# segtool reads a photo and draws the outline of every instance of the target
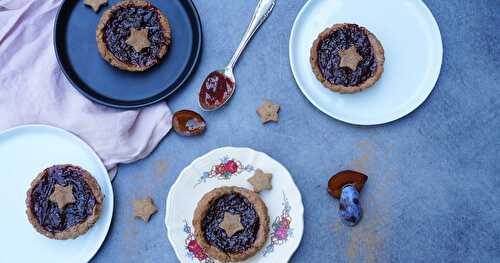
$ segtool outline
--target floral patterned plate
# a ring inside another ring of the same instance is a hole
[[[181,262],[212,263],[217,261],[206,255],[195,239],[192,224],[193,213],[198,202],[204,194],[217,187],[226,186],[238,186],[250,189],[253,187],[246,180],[253,175],[255,169],[261,168],[264,172],[273,174],[273,189],[269,191],[264,191],[260,193],[268,208],[271,221],[270,234],[265,247],[254,256],[243,262],[288,262],[300,243],[303,233],[303,206],[301,195],[290,174],[285,167],[264,153],[255,151],[249,148],[243,148],[223,147],[212,151],[195,160],[183,170],[169,192],[166,204],[166,215],[165,222],[168,232],[168,236],[177,256]]]

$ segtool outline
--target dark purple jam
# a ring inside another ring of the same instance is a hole
[[[143,67],[155,64],[159,59],[159,54],[162,47],[166,45],[163,29],[160,23],[160,17],[157,10],[153,7],[135,7],[131,5],[120,8],[113,12],[113,15],[107,23],[104,29],[104,41],[107,47],[116,58],[125,63]],[[151,46],[140,51],[136,52],[133,47],[125,43],[130,34],[130,28],[141,29],[148,28],[148,36]]]
[[[349,86],[355,86],[361,84],[373,75],[377,68],[377,63],[375,57],[374,50],[370,42],[366,30],[354,24],[350,24],[337,30],[328,37],[323,40],[319,45],[317,52],[318,58],[317,62],[323,76],[330,82],[336,85]],[[354,46],[363,59],[359,63],[355,71],[347,67],[339,67],[340,63],[339,51],[351,48],[349,47]]]
[[[202,225],[204,236],[208,243],[218,248],[226,253],[240,253],[249,249],[254,243],[256,239],[260,224],[258,215],[253,205],[243,195],[236,193],[231,193],[222,196],[214,201],[209,208],[205,217],[203,220]],[[244,230],[235,233],[233,236],[229,237],[223,229],[219,227],[224,218],[225,212],[240,216]]]
[[[48,231],[54,233],[63,231],[83,222],[91,215],[96,204],[96,201],[92,191],[81,175],[81,171],[75,168],[66,166],[54,166],[47,169],[47,173],[33,190],[31,194],[31,210],[37,219],[39,224]],[[70,204],[66,205],[63,212],[60,211],[56,203],[49,201],[49,197],[53,193],[55,184],[63,186],[72,185],[75,202]]]

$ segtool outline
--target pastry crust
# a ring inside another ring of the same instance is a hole
[[[63,240],[70,239],[74,239],[81,235],[85,234],[96,222],[100,216],[103,204],[104,196],[99,185],[93,176],[87,171],[81,167],[68,164],[64,165],[55,165],[67,169],[74,169],[78,171],[91,190],[96,202],[91,215],[83,222],[61,232],[54,233],[47,231],[44,227],[40,225],[35,215],[31,210],[32,193],[35,188],[47,174],[50,167],[40,172],[36,178],[32,181],[30,189],[27,192],[26,204],[27,208],[26,213],[29,221],[39,233],[51,239]]]
[[[377,68],[372,77],[357,85],[349,86],[337,85],[329,81],[324,77],[318,64],[318,47],[323,41],[336,31],[353,24],[341,23],[343,24],[336,24],[320,33],[310,49],[310,62],[314,73],[317,79],[327,88],[333,91],[341,93],[355,93],[367,89],[376,83],[380,78],[384,70],[384,64],[385,60],[384,51],[382,45],[375,35],[365,28],[360,26],[359,27],[367,35],[374,52],[375,59],[377,64]]]
[[[158,8],[147,2],[142,0],[126,0],[117,3],[103,13],[96,30],[96,41],[99,52],[104,59],[112,65],[121,69],[133,72],[140,72],[148,69],[159,63],[166,54],[172,42],[171,33],[171,29],[168,20],[165,15],[162,14]],[[158,15],[160,25],[162,29],[165,41],[164,45],[161,46],[158,54],[156,62],[148,66],[139,66],[123,62],[114,56],[112,52],[108,49],[104,39],[104,34],[105,27],[109,20],[113,17],[113,13],[120,8],[129,6],[131,5],[138,7],[153,7]]]
[[[253,256],[265,245],[269,232],[269,218],[267,208],[260,196],[254,192],[240,187],[232,186],[234,187],[223,187],[217,188],[205,194],[199,202],[194,213],[193,221],[193,225],[197,242],[204,250],[208,255],[222,262],[233,262],[242,261]],[[227,253],[214,246],[210,245],[205,239],[202,229],[202,222],[212,202],[224,195],[230,193],[237,193],[248,199],[250,203],[252,203],[259,218],[259,228],[255,242],[250,248],[242,253]]]

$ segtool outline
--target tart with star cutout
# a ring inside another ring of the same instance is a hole
[[[355,24],[336,24],[322,31],[314,42],[310,51],[310,62],[314,73],[317,79],[327,88],[333,91],[341,93],[355,93],[366,89],[374,85],[380,78],[384,70],[385,55],[382,45],[375,35],[365,28]]]
[[[104,196],[99,185],[95,179],[89,172],[82,168],[77,166],[67,164],[65,165],[56,165],[45,169],[32,181],[31,186],[27,192],[26,203],[27,209],[26,211],[29,221],[39,233],[51,239],[65,240],[66,239],[73,239],[86,233],[96,222],[99,219],[103,204]]]
[[[267,207],[259,195],[252,191],[239,187],[233,186],[231,187],[222,187],[216,188],[204,195],[198,203],[194,213],[193,221],[193,225],[197,242],[209,256],[223,262],[233,262],[242,261],[253,256],[264,246],[269,234],[269,219]]]
[[[125,0],[114,5],[103,14],[97,27],[96,34],[96,38],[98,49],[102,57],[112,65],[126,71],[144,71],[158,64],[167,53],[172,42],[171,29],[167,17],[156,7],[150,3],[142,0]]]

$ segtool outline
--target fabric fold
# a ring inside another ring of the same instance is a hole
[[[76,91],[65,77],[58,65],[53,46],[53,25],[56,14],[62,0],[0,0],[0,111],[4,113],[0,120],[0,131],[23,124],[48,124],[65,129],[77,135],[89,144],[98,154],[108,170],[115,171],[118,163],[130,163],[148,156],[171,128],[171,113],[165,102],[137,110],[120,110],[102,106],[90,101]],[[114,172],[109,174],[113,178]]]

